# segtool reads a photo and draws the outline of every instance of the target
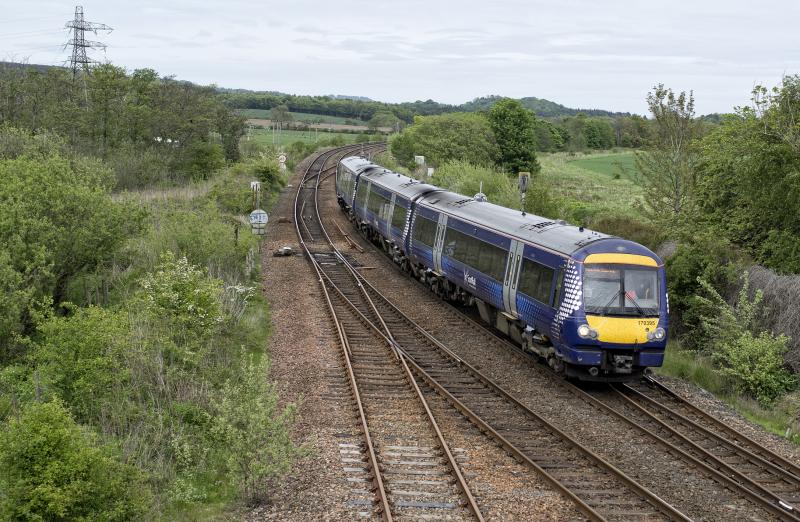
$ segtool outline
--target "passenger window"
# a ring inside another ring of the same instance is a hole
[[[403,207],[396,201],[392,217],[392,226],[401,230],[404,230],[406,219],[407,214],[407,210]]]
[[[553,282],[554,270],[539,263],[524,258],[521,273],[519,279],[519,291],[545,304],[551,304],[550,296]]]
[[[551,306],[555,308],[558,307],[563,286],[564,276],[564,270],[559,268],[556,282],[556,286],[552,301]]]
[[[437,226],[436,222],[418,215],[417,215],[414,220],[413,238],[418,241],[430,247],[433,247],[436,234]]]
[[[451,228],[447,228],[444,243],[443,254],[476,269],[498,281],[502,282],[504,277],[507,252],[503,249]]]

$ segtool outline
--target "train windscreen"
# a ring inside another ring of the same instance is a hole
[[[589,314],[627,316],[640,316],[647,317],[658,316],[659,308],[658,279],[658,273],[656,268],[613,265],[609,264],[586,264],[584,268],[584,300],[585,312]]]

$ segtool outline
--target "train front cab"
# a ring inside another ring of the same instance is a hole
[[[648,367],[662,366],[667,339],[667,326],[668,318],[665,271],[663,265],[655,256],[624,253],[593,253],[586,255],[582,262],[572,262],[565,281],[565,295],[570,293],[569,285],[578,285],[577,292],[573,289],[573,306],[568,302],[561,305],[569,312],[570,307],[574,309],[564,320],[561,329],[561,342],[558,347],[568,375],[586,380],[622,381],[637,377]]]

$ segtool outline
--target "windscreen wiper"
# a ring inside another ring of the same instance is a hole
[[[613,303],[615,299],[617,299],[622,291],[620,287],[617,291],[612,297],[602,308],[601,316],[602,315],[604,316],[608,314],[606,312],[611,304]]]
[[[625,299],[628,299],[635,307],[641,316],[645,316],[646,314],[642,307],[639,305],[635,298],[630,295],[627,292],[625,295]]]

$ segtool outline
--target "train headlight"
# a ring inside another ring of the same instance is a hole
[[[589,327],[590,326],[586,324],[581,324],[577,330],[578,334],[581,338],[588,339],[598,339],[598,332]]]
[[[659,327],[647,334],[648,340],[653,341],[661,341],[665,339],[666,336],[666,332],[663,328]]]

